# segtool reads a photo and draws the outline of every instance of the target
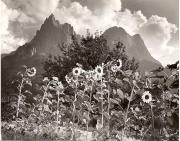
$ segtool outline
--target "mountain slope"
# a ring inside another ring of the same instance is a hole
[[[159,61],[155,60],[151,55],[147,49],[145,45],[143,40],[142,39],[139,34],[133,35],[135,36],[130,36],[123,28],[119,27],[113,27],[106,30],[103,35],[107,40],[109,46],[111,47],[115,47],[114,43],[118,42],[119,41],[123,43],[126,47],[126,51],[128,56],[132,58],[133,56],[138,62],[139,60],[140,67],[139,69],[144,72],[144,71],[148,71],[151,70],[156,67],[162,66]]]
[[[72,26],[70,24],[64,23],[66,24],[61,24],[57,21],[53,15],[50,15],[44,22],[39,30],[31,41],[21,46],[15,51],[9,54],[2,57],[2,68],[1,72],[2,80],[2,91],[7,91],[8,86],[11,82],[15,74],[20,70],[22,65],[28,65],[26,66],[31,67],[33,66],[37,68],[37,72],[38,77],[35,78],[40,78],[44,70],[43,69],[43,63],[46,58],[47,60],[47,58],[49,54],[54,55],[59,55],[61,51],[57,48],[58,44],[66,43],[70,43],[71,41],[71,35],[74,34],[74,30]],[[131,36],[125,32],[125,30],[121,28],[116,27],[112,27],[104,32],[104,36],[107,40],[109,46],[111,47],[115,46],[112,44],[116,41],[121,41],[126,47],[128,56],[133,57],[135,57],[140,63],[140,69],[141,71],[150,70],[154,68],[155,67],[161,66],[161,64],[151,56],[146,47],[143,41],[139,35]]]
[[[36,67],[38,76],[42,76],[41,75],[43,71],[43,64],[44,60],[48,57],[49,54],[54,55],[56,55],[60,53],[58,46],[58,44],[66,43],[70,42],[71,38],[71,36],[74,32],[74,31],[73,27],[69,24],[65,23],[66,24],[59,24],[59,22],[55,20],[54,16],[50,15],[44,22],[41,27],[41,28],[36,34],[34,38],[29,42],[20,47],[15,51],[9,54],[2,57],[2,63],[1,61],[2,66],[1,70],[2,82],[2,93],[7,90],[8,85],[11,83],[12,79],[17,72],[22,69],[22,65],[27,65],[28,67],[32,67],[32,66]]]

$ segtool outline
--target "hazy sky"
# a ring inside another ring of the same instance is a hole
[[[55,17],[62,23],[68,22],[72,25],[77,33],[81,34],[85,34],[88,27],[92,33],[98,30],[103,31],[110,27],[114,26],[118,26],[122,27],[131,35],[140,34],[144,41],[148,49],[151,53],[153,57],[157,59],[164,65],[170,63],[174,63],[178,58],[178,51],[179,47],[178,34],[179,14],[178,9],[179,7],[178,0],[4,0],[0,2],[1,16],[0,20],[1,30],[0,29],[1,37],[1,41],[0,39],[2,53],[8,53],[14,50],[19,46],[32,39],[36,31],[47,17],[52,13],[54,13]]]

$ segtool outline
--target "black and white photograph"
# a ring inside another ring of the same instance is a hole
[[[52,141],[56,140],[61,141],[179,141],[179,0],[0,0],[0,14],[1,76],[0,96],[1,106],[0,123],[1,127],[0,134],[0,140],[45,141]]]

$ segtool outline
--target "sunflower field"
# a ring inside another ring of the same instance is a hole
[[[9,105],[13,111],[9,115],[9,120],[6,119],[1,122],[2,140],[36,140],[89,141],[146,141],[177,141],[179,137],[179,69],[178,64],[174,69],[164,68],[159,68],[150,72],[142,73],[133,67],[122,69],[127,61],[120,57],[102,62],[94,67],[84,69],[84,65],[79,62],[76,62],[75,66],[65,75],[63,80],[56,76],[44,77],[41,82],[38,93],[34,94],[31,92],[33,84],[32,78],[36,77],[36,67],[28,68],[27,66],[23,66],[23,71],[17,73],[18,79],[13,82],[17,87],[18,92],[17,99],[9,103]]]

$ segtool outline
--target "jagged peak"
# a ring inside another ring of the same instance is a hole
[[[56,20],[56,19],[54,15],[55,14],[51,14],[48,18],[46,18],[42,26],[45,25],[52,25],[57,27],[61,25],[60,24],[58,20]]]
[[[54,15],[55,14],[52,14],[47,18],[46,19],[42,25],[40,30],[36,31],[39,32],[43,29],[47,29],[47,27],[51,27],[52,29],[52,27],[59,28],[67,28],[73,31],[74,31],[73,26],[71,24],[67,23],[59,24],[61,23],[57,20],[56,19]]]
[[[52,14],[47,18],[50,19],[55,20],[55,18],[54,14]]]

